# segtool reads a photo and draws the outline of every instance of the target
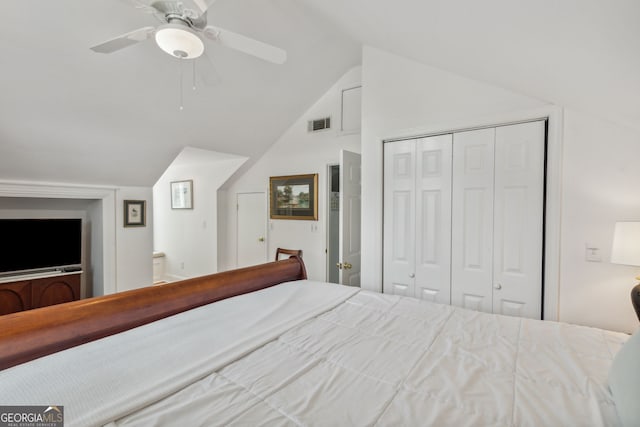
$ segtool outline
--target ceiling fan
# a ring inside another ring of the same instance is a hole
[[[283,64],[287,58],[287,54],[284,50],[251,38],[220,28],[207,24],[207,10],[215,0],[192,0],[154,1],[149,4],[145,3],[141,0],[129,0],[139,9],[145,12],[154,14],[162,24],[157,28],[149,26],[135,30],[92,47],[91,50],[100,53],[111,53],[150,38],[154,34],[157,45],[165,52],[174,57],[181,59],[196,59],[204,53],[203,36],[225,46],[276,64]]]

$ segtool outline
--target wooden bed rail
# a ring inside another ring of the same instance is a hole
[[[0,316],[0,370],[5,369],[50,354],[121,332],[194,308],[224,299],[258,290],[288,281],[306,279],[306,269],[301,259],[296,256],[285,260],[199,277],[162,285],[149,287]]]

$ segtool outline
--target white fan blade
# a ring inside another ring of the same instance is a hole
[[[210,57],[205,50],[205,52],[199,58],[195,59],[196,75],[199,82],[201,86],[210,87],[214,87],[219,85],[222,79],[216,67]]]
[[[150,5],[150,1],[136,0],[119,0],[123,3],[126,3],[132,6],[137,9],[142,11],[145,13],[157,13],[158,11]]]
[[[103,53],[111,53],[147,39],[155,32],[155,27],[147,27],[141,28],[125,34],[92,47],[91,48],[94,52]]]
[[[191,10],[197,13],[197,17],[204,15],[208,9],[216,0],[181,0],[183,10]]]
[[[283,64],[287,58],[287,54],[284,50],[257,40],[223,29],[212,26],[207,26],[203,32],[206,37],[219,42],[224,46],[228,47],[276,64]]]

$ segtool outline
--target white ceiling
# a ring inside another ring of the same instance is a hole
[[[640,0],[535,0],[525,1],[503,0],[404,0],[400,1],[366,0],[305,0],[319,13],[323,13],[358,41],[443,69],[553,103],[595,113],[640,129]]]
[[[219,0],[209,9],[209,23],[265,41],[288,50],[288,63],[279,67],[207,42],[210,63],[197,60],[204,85],[194,92],[190,90],[190,68],[185,69],[184,111],[179,111],[179,63],[159,50],[151,40],[109,55],[91,53],[89,46],[142,26],[158,24],[153,17],[135,10],[126,0],[5,1],[0,36],[0,178],[119,185],[152,185],[185,145],[256,158],[348,69],[360,62],[360,44],[368,44],[434,66],[556,104],[587,111],[640,129],[640,2],[636,0],[539,0],[533,1],[493,0]]]
[[[360,45],[349,39],[333,25],[313,15],[305,5],[296,0],[219,0],[208,11],[208,22],[288,50],[288,62],[281,67],[210,43],[205,44],[210,61],[208,65],[197,59],[197,70],[206,71],[207,85],[191,91],[192,69],[185,66],[184,111],[179,111],[179,61],[164,53],[150,40],[108,55],[91,52],[90,46],[143,26],[158,25],[156,19],[135,9],[126,0],[3,1],[3,22],[0,29],[0,178],[7,179],[117,185],[152,186],[185,145],[249,157],[263,153],[295,119],[332,85],[346,70],[360,62]]]

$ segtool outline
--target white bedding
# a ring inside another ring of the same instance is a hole
[[[315,282],[303,281],[279,285],[259,292],[226,300],[0,372],[0,404],[64,404],[66,425],[153,425],[341,425],[568,426],[620,425],[606,382],[611,360],[628,336],[598,329],[487,314],[422,301]]]

